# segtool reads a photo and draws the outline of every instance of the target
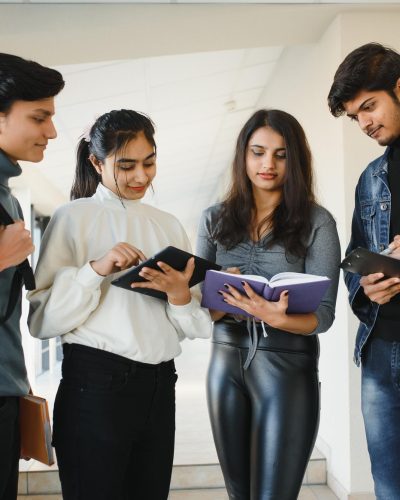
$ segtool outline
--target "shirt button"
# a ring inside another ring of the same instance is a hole
[[[380,209],[383,211],[387,210],[388,206],[388,204],[386,203],[381,203],[380,205]]]

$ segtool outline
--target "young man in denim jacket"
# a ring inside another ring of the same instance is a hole
[[[376,43],[370,43],[360,47],[349,54],[338,68],[328,98],[329,109],[335,117],[345,114],[352,120],[357,121],[362,131],[386,148],[383,155],[370,163],[362,174],[356,188],[351,238],[346,254],[360,246],[378,253],[390,246],[392,257],[400,258],[400,174],[400,53]],[[362,366],[362,408],[377,500],[400,500],[400,278],[385,278],[381,272],[362,277],[356,274],[345,273],[345,281],[348,288],[350,305],[360,321],[355,348],[355,363]]]
[[[44,151],[49,140],[57,136],[52,120],[54,112],[54,97],[64,87],[64,82],[59,72],[13,55],[0,53],[0,202],[13,220],[14,224],[0,225],[0,500],[13,500],[17,499],[18,469],[20,450],[19,427],[19,397],[28,393],[29,387],[26,371],[19,324],[21,312],[21,282],[18,275],[21,268],[17,268],[33,250],[30,234],[23,225],[21,209],[9,186],[9,178],[20,175],[22,171],[17,161],[39,162],[43,159]],[[2,215],[0,224],[8,223]]]

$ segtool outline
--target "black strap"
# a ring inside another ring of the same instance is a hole
[[[12,281],[11,286],[8,304],[5,316],[0,318],[0,323],[5,323],[9,319],[13,312],[18,302],[19,298],[21,294],[22,286],[22,281],[23,279],[21,273],[16,270]]]
[[[16,266],[15,271],[11,285],[9,300],[6,312],[4,317],[0,317],[0,323],[5,323],[12,314],[18,302],[21,292],[24,283],[27,290],[34,290],[36,287],[33,271],[27,258],[23,262]],[[1,203],[0,204],[0,225],[9,225],[14,223],[14,221]]]

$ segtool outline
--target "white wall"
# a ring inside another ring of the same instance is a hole
[[[318,198],[335,216],[343,253],[349,239],[354,196],[354,188],[359,175],[369,161],[381,154],[383,150],[359,131],[358,126],[343,118],[335,119],[330,115],[327,105],[327,97],[336,69],[346,54],[361,44],[371,41],[379,41],[399,49],[399,43],[396,37],[400,19],[399,12],[389,14],[369,13],[342,14],[336,18],[318,42],[312,45],[288,48],[284,52],[275,74],[260,100],[259,107],[274,107],[283,109],[293,114],[304,126],[313,154],[317,181],[316,185]],[[339,290],[335,323],[329,332],[320,336],[321,344],[320,375],[322,386],[322,405],[320,430],[317,443],[328,459],[329,483],[341,498],[357,498],[363,492],[373,492],[373,487],[360,407],[360,372],[353,363],[352,358],[357,321],[347,305],[347,293],[342,281]]]

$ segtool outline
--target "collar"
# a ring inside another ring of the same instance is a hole
[[[0,150],[0,184],[4,185],[8,187],[8,182],[9,178],[21,175],[22,170],[19,164],[14,164],[7,156],[4,152]]]
[[[390,149],[390,147],[387,147],[383,155],[378,160],[376,165],[373,170],[372,175],[376,176],[381,173],[387,174],[388,168],[388,157]]]

